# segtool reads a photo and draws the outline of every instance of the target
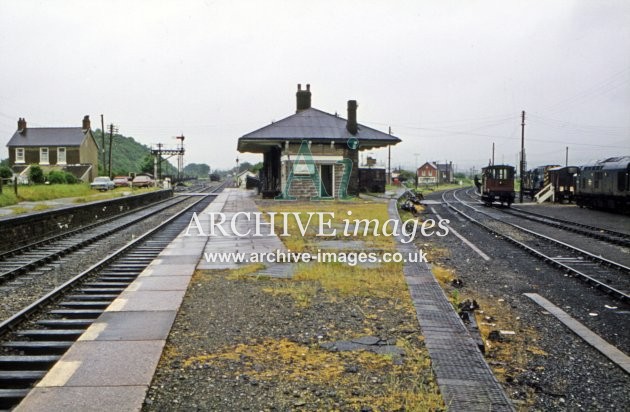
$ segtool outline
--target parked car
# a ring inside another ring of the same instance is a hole
[[[154,185],[154,181],[149,176],[143,175],[139,175],[134,178],[132,182],[132,186],[135,187],[150,187]]]
[[[115,187],[129,187],[131,182],[130,178],[126,176],[116,176],[113,180]]]
[[[115,186],[113,181],[108,177],[104,176],[100,176],[95,178],[93,182],[90,185],[92,189],[96,189],[98,190],[105,191],[114,189]]]

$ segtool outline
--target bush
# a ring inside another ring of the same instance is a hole
[[[66,179],[65,172],[61,171],[51,171],[48,175],[48,180],[50,184],[64,184],[67,182]]]
[[[13,175],[13,174],[12,170],[8,167],[3,165],[4,166],[0,166],[0,178],[7,179],[12,177]]]
[[[39,165],[31,165],[29,172],[29,177],[30,181],[37,184],[41,184],[45,182],[45,177],[43,171]]]
[[[75,184],[79,182],[78,178],[74,175],[73,174],[68,172],[64,172],[66,183],[71,184]]]

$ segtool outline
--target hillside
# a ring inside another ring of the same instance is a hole
[[[132,137],[115,134],[113,138],[112,163],[113,175],[127,175],[132,172],[138,173],[142,171],[147,171],[148,168],[152,174],[152,167],[147,166],[152,163],[150,147],[138,142]],[[165,175],[177,173],[175,167],[166,161],[162,162],[162,173]],[[95,129],[94,134],[99,147],[102,143],[101,129]],[[109,135],[105,135],[105,148],[106,162],[108,162],[109,144]],[[99,158],[99,169],[102,174],[103,168],[103,159],[101,155]]]

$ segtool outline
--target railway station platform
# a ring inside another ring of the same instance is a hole
[[[203,252],[222,250],[226,251],[255,252],[283,249],[283,244],[278,237],[257,238],[224,236],[216,239],[205,236],[185,236],[184,230],[175,239],[105,311],[86,331],[17,407],[16,411],[48,411],[52,410],[75,411],[137,411],[141,409],[170,331],[191,279],[196,269],[228,269],[234,267],[233,262],[207,263]],[[471,338],[426,265],[409,264],[404,267],[405,275],[441,392],[450,411],[492,410],[497,411],[514,409]],[[226,189],[207,207],[206,212],[224,212],[228,218],[238,211],[258,211],[250,193],[236,189]],[[201,212],[198,216],[201,227],[209,227],[209,215]],[[397,216],[396,201],[389,201],[390,216]],[[401,244],[401,249],[414,247]],[[247,226],[238,228],[246,233]]]
[[[235,267],[234,263],[207,263],[203,252],[222,250],[227,251],[258,252],[285,248],[277,237],[254,238],[230,236],[215,238],[196,236],[197,232],[191,229],[190,236],[180,233],[119,297],[105,311],[72,346],[18,406],[15,411],[100,411],[104,410],[127,411],[140,410],[174,320],[196,268],[215,269],[225,269]],[[198,217],[201,228],[209,228],[209,215],[205,212],[223,212],[228,218],[238,211],[258,211],[250,193],[234,189],[225,189]],[[239,223],[238,230],[247,232],[246,223]]]

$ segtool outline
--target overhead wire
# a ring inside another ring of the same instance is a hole
[[[582,100],[595,97],[606,94],[621,87],[630,82],[630,65],[622,70],[619,71],[587,88],[580,91],[573,95],[560,100],[550,105],[547,105],[544,111],[548,113],[567,110],[571,106],[580,103]]]

